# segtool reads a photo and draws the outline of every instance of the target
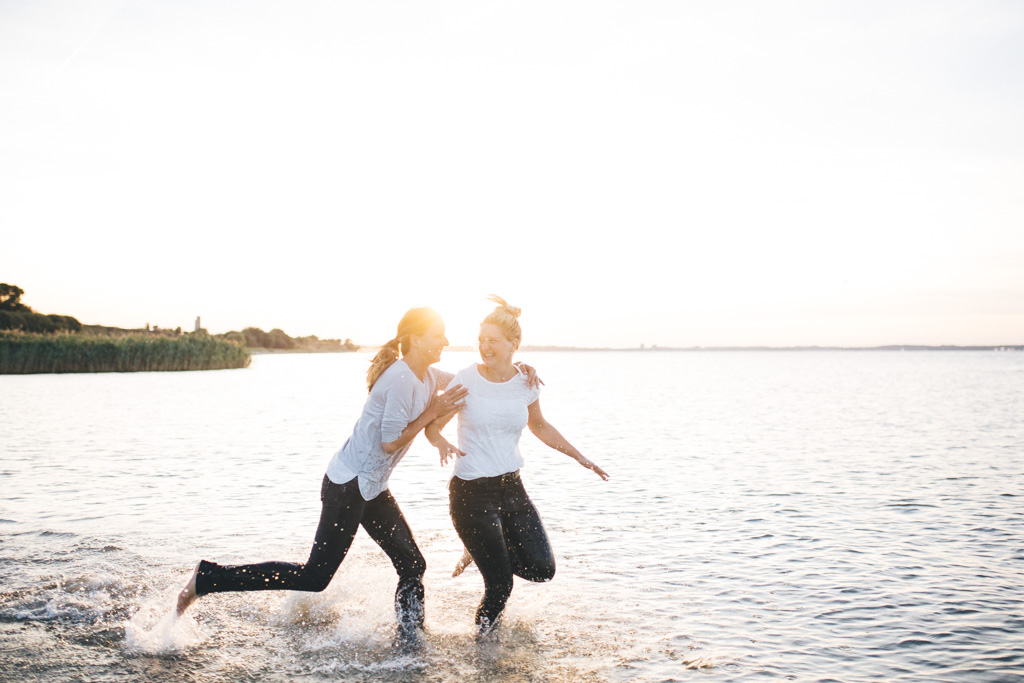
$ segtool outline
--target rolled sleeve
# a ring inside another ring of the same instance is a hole
[[[430,368],[433,375],[436,389],[444,391],[448,387],[455,375],[455,374],[441,370]]]
[[[398,440],[407,425],[414,420],[417,415],[412,415],[412,395],[406,392],[389,392],[386,399],[381,424],[381,442],[390,443]]]

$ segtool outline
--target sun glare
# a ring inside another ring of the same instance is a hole
[[[446,334],[452,347],[465,346],[474,347],[478,334],[480,322],[487,313],[494,306],[486,300],[486,294],[475,295],[471,294],[458,294],[454,295],[450,294],[438,296],[423,302],[437,310],[445,321]]]
[[[636,9],[555,14],[537,26],[506,22],[502,12],[430,13],[431,30],[406,32],[391,10],[340,2],[300,15],[281,5],[251,7],[239,26],[236,6],[215,1],[168,12],[164,3],[76,3],[68,15],[28,3],[0,15],[0,91],[4,93],[0,223],[13,226],[3,251],[3,279],[26,290],[26,302],[41,312],[73,315],[89,325],[190,327],[198,314],[213,333],[251,326],[377,344],[388,341],[405,309],[428,304],[442,313],[452,345],[472,345],[492,291],[523,309],[524,344],[605,347],[716,345],[910,343],[984,344],[1019,339],[1024,286],[1019,113],[1024,93],[995,46],[1015,45],[1019,10],[952,12],[922,3],[893,24],[886,12],[787,12],[752,4],[736,16],[703,4],[658,2]],[[533,41],[526,57],[515,51],[525,35]]]

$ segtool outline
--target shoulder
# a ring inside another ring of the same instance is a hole
[[[530,387],[525,373],[521,372],[511,381],[515,382],[515,386],[518,392],[523,396],[524,396],[528,404],[532,403],[538,399],[540,395],[540,387]]]
[[[378,391],[385,392],[394,388],[412,384],[416,379],[412,371],[404,361],[398,360],[386,369],[380,376],[374,386],[373,393]]]
[[[460,370],[456,373],[456,377],[460,379],[474,379],[480,376],[477,370],[477,365],[474,363]]]
[[[461,369],[452,375],[449,373],[450,380],[454,383],[465,385],[467,382],[472,381],[477,374],[475,364]]]
[[[453,374],[453,373],[432,367],[430,367],[428,371],[436,387],[443,389],[447,388],[452,382],[454,378],[458,376],[458,373]]]

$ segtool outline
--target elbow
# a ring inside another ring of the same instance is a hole
[[[397,441],[393,442],[382,443],[382,447],[385,452],[389,455],[394,454],[399,448]]]

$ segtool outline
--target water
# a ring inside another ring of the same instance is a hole
[[[356,420],[364,395],[365,354],[257,356],[249,369],[202,372],[0,377],[0,680],[183,681],[313,680],[418,681],[1017,681],[1024,673],[1024,354],[984,352],[522,353],[542,371],[544,413],[571,441],[613,475],[608,483],[524,434],[525,482],[545,520],[560,567],[553,583],[517,582],[503,625],[491,642],[474,641],[471,618],[483,587],[477,570],[449,578],[461,548],[446,513],[445,472],[421,436],[396,472],[391,484],[427,557],[427,637],[422,650],[392,648],[394,572],[380,550],[362,533],[326,593],[221,594],[201,599],[182,621],[167,618],[176,593],[200,557],[223,562],[305,559],[319,512],[319,484],[326,463]],[[449,353],[439,367],[456,370],[472,361],[470,354]]]

